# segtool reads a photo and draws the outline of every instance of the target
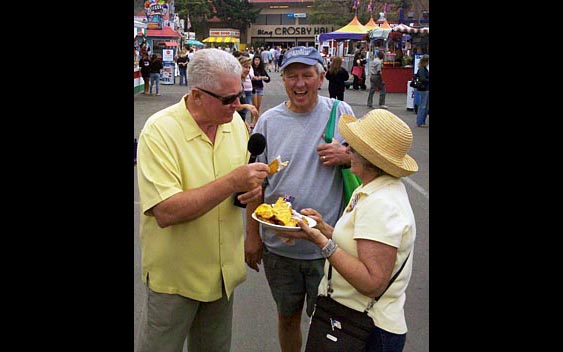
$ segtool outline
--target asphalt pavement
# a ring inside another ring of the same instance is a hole
[[[429,352],[429,183],[429,128],[416,128],[416,113],[407,109],[407,97],[405,93],[387,93],[386,106],[411,127],[414,138],[409,154],[416,160],[419,166],[419,172],[402,179],[406,186],[416,219],[417,235],[413,260],[413,271],[406,298],[405,311],[408,328],[407,341],[403,352]],[[232,352],[261,352],[280,351],[277,336],[277,313],[261,266],[259,274],[249,268],[247,280],[235,290],[235,295],[233,325]],[[147,118],[157,111],[177,102],[186,91],[186,86],[160,84],[160,96],[151,96],[137,93],[134,98],[134,135],[138,136]],[[141,259],[139,233],[139,197],[137,185],[136,169],[134,169],[134,201],[135,207],[134,222],[134,270],[135,274],[134,283],[134,344],[136,349],[139,335],[139,323],[144,308],[142,303],[146,297],[145,288],[141,281]],[[271,82],[266,84],[261,110],[264,111],[286,100],[286,94],[278,73],[270,72]],[[356,117],[360,117],[371,109],[367,107],[367,97],[369,90],[369,81],[367,91],[347,89],[343,99],[352,106]],[[304,314],[302,319],[303,345],[305,345],[308,328],[308,317]],[[325,80],[318,94],[328,97],[328,81]],[[373,103],[379,102],[377,91]],[[426,123],[430,124],[429,116]]]

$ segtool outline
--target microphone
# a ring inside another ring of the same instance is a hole
[[[259,133],[255,133],[250,136],[248,143],[247,149],[250,153],[249,162],[247,163],[255,163],[257,156],[263,153],[265,149],[266,145],[266,141],[265,136]],[[246,208],[246,204],[241,204],[237,197],[237,196],[245,192],[239,192],[235,194],[234,205],[242,208]]]
[[[251,135],[249,139],[247,148],[250,153],[249,164],[255,162],[258,155],[262,154],[264,152],[266,145],[266,141],[265,137],[261,134],[260,133],[256,133]]]

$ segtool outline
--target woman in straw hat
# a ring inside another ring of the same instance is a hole
[[[299,224],[304,231],[284,233],[289,237],[306,239],[316,244],[328,260],[325,264],[325,274],[319,286],[319,295],[327,295],[327,281],[329,266],[332,265],[330,298],[350,308],[362,312],[367,309],[375,297],[380,297],[367,311],[373,322],[373,328],[366,342],[366,352],[399,352],[403,350],[407,329],[404,313],[405,292],[412,272],[412,252],[416,234],[415,219],[402,178],[419,170],[416,161],[407,154],[412,144],[412,134],[410,128],[398,117],[385,109],[374,109],[359,119],[346,114],[342,115],[338,125],[339,131],[348,143],[348,152],[351,157],[351,171],[362,179],[362,185],[355,190],[346,209],[334,228],[322,221],[322,216],[315,209],[305,208],[300,213],[313,217],[318,223],[317,228],[311,228],[299,220]],[[306,345],[318,344],[310,334]],[[390,286],[391,277],[400,272]]]

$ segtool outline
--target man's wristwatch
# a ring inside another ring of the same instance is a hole
[[[329,258],[335,252],[338,247],[338,245],[331,239],[329,239],[329,240],[326,244],[321,250],[322,255],[326,258]]]

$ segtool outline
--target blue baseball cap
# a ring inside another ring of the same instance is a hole
[[[299,47],[294,47],[287,51],[283,57],[283,60],[280,69],[284,70],[283,69],[289,65],[293,63],[302,63],[308,65],[315,65],[316,63],[325,64],[321,56],[317,50],[313,47],[309,47],[297,46]]]

